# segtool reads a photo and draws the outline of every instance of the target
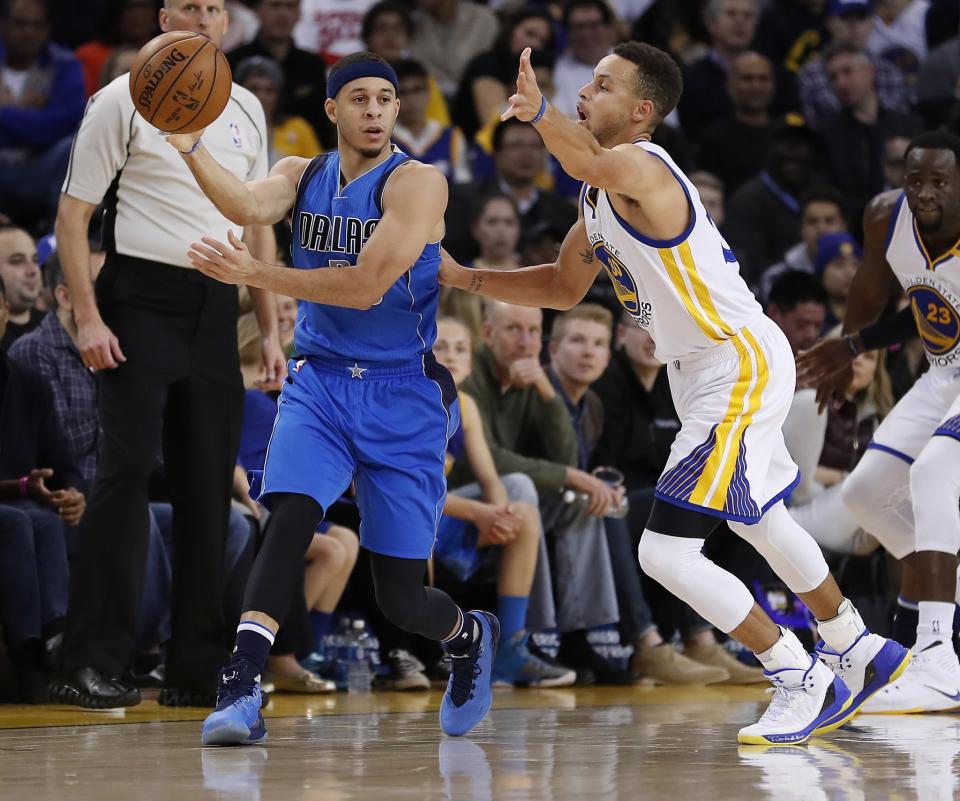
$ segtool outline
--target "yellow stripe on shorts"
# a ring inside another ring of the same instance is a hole
[[[683,275],[671,248],[659,248],[658,252],[667,271],[669,277],[687,312],[705,335],[714,342],[719,343],[727,340],[733,333],[725,335],[724,328],[718,316],[717,320],[720,324],[714,327],[694,301],[685,283]],[[696,285],[691,275],[691,282],[696,289]],[[703,290],[705,293],[707,287],[703,286]]]

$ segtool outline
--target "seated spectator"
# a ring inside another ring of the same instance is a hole
[[[160,33],[155,0],[112,0],[105,9],[101,23],[102,36],[75,49],[75,55],[83,67],[86,96],[91,96],[102,86],[101,79],[106,62],[117,48],[132,48],[136,53],[152,38]]]
[[[825,117],[840,110],[841,103],[828,77],[824,59],[818,56],[807,63],[796,77],[803,114],[808,124],[815,129],[819,127]],[[873,27],[872,0],[829,0],[826,20],[832,46],[846,45],[863,50]],[[910,94],[903,75],[898,68],[888,61],[875,57],[871,57],[874,68],[874,81],[879,104],[888,110],[904,112],[909,111]]]
[[[224,10],[230,20],[220,46],[222,51],[227,54],[251,42],[256,35],[260,24],[258,17],[249,7],[249,0],[224,0]]]
[[[411,58],[410,46],[414,35],[414,26],[412,14],[408,6],[394,0],[381,0],[372,6],[364,17],[362,27],[362,36],[366,49],[394,64],[402,60]],[[429,98],[427,106],[427,117],[443,126],[450,126],[451,120],[446,101],[438,83],[432,74],[428,76]]]
[[[837,45],[831,47],[824,56],[824,64],[831,86],[839,99],[840,109],[824,117],[818,130],[826,165],[834,182],[847,197],[847,211],[851,220],[859,220],[869,199],[884,189],[883,158],[884,142],[888,131],[912,131],[919,127],[919,121],[900,112],[884,108],[880,103],[875,83],[875,69],[866,51],[850,45]]]
[[[283,295],[276,295],[278,314],[278,329],[281,346],[289,359],[294,353],[294,346],[293,342],[298,312],[298,299]]]
[[[575,466],[578,461],[576,438],[566,407],[540,364],[542,317],[540,310],[493,302],[487,305],[484,326],[484,346],[478,351],[473,370],[462,387],[476,400],[499,475],[523,472],[536,484],[545,531],[552,548],[557,624],[561,632],[560,660],[577,670],[591,670],[601,682],[628,683],[634,680],[626,671],[617,670],[588,646],[586,629],[616,623],[619,615],[610,557],[601,520],[597,516],[615,502],[617,496],[605,483]],[[452,486],[474,481],[468,465],[456,464],[449,480]],[[565,487],[589,496],[589,502],[568,504],[562,499]],[[530,622],[531,631],[543,628]]]
[[[0,224],[0,278],[4,282],[9,310],[5,333],[0,338],[0,350],[6,350],[19,337],[37,328],[45,314],[36,308],[42,285],[42,278],[38,263],[37,249],[33,239],[23,228],[10,224]]]
[[[702,203],[716,226],[722,230],[726,219],[725,203],[724,199],[726,188],[724,183],[718,176],[705,170],[698,170],[687,175],[696,188]]]
[[[477,55],[490,49],[493,45],[499,32],[499,21],[490,9],[471,0],[417,0],[417,9],[414,13],[414,35],[411,45],[411,52],[437,79],[445,97],[451,98],[455,95],[467,64]]]
[[[286,113],[280,103],[283,92],[284,74],[278,63],[270,58],[259,56],[252,56],[236,64],[233,74],[234,81],[252,92],[260,102],[265,116],[269,141],[268,148],[270,166],[282,158],[292,156],[311,159],[321,153],[321,145],[312,126],[302,117]]]
[[[553,192],[538,188],[536,178],[546,168],[546,150],[539,135],[532,126],[512,118],[496,126],[493,137],[493,154],[495,173],[493,178],[452,187],[445,219],[446,231],[444,244],[451,254],[462,261],[468,261],[475,257],[478,248],[469,235],[469,211],[476,198],[496,190],[513,197],[520,213],[521,231],[542,221],[565,231],[575,222],[577,213],[574,204]]]
[[[570,0],[563,6],[563,26],[568,38],[566,50],[558,56],[554,68],[554,94],[552,100],[554,106],[568,117],[575,118],[580,89],[593,80],[593,71],[598,62],[612,51],[618,40],[614,16],[608,4],[602,0]]]
[[[758,288],[758,295],[762,303],[766,302],[773,284],[782,274],[790,270],[813,273],[818,241],[824,234],[845,232],[847,228],[843,213],[843,196],[834,188],[826,186],[811,189],[806,192],[801,200],[800,242],[786,251],[782,260],[768,268],[762,275]]]
[[[915,85],[918,100],[917,108],[924,118],[927,128],[935,128],[951,113],[957,100],[957,77],[960,73],[960,35],[956,35],[934,48],[921,66]]]
[[[883,141],[883,160],[882,165],[885,191],[893,189],[902,189],[904,185],[904,172],[906,151],[911,140],[910,134],[905,131],[898,131],[894,129],[888,131]]]
[[[300,0],[300,13],[292,34],[297,47],[320,56],[326,64],[330,65],[344,56],[364,49],[361,39],[361,33],[364,16],[374,4],[373,0]]]
[[[867,41],[867,47],[872,55],[895,64],[912,84],[921,66],[927,57],[927,37],[926,20],[931,5],[930,0],[877,0],[872,30]]]
[[[688,137],[696,141],[709,124],[730,113],[732,105],[727,89],[728,73],[734,58],[749,47],[754,38],[758,13],[757,0],[708,0],[703,13],[711,45],[709,52],[683,71],[684,90],[678,108],[681,125]]]
[[[728,201],[725,234],[728,242],[737,256],[743,277],[751,286],[755,286],[766,268],[783,258],[785,251],[795,244],[800,222],[800,197],[808,186],[814,169],[815,137],[799,115],[790,114],[775,124],[771,132],[771,142],[765,158],[766,169],[757,177],[745,182]]]
[[[763,161],[769,142],[771,123],[769,112],[774,88],[772,64],[763,55],[747,50],[733,59],[729,70],[727,86],[732,105],[732,112],[713,123],[702,132],[697,162],[699,167],[718,176],[724,183],[727,192],[731,193],[742,184],[760,173],[764,166]]]
[[[520,474],[499,477],[487,443],[479,410],[469,393],[460,391],[461,426],[449,443],[447,460],[450,468],[462,457],[469,461],[476,483],[450,489],[438,528],[434,556],[462,582],[467,582],[494,551],[499,558],[497,589],[497,615],[501,628],[501,640],[493,667],[495,681],[513,685],[549,687],[568,686],[576,680],[576,672],[541,660],[528,649],[527,612],[539,559],[548,560],[543,538],[536,492],[529,478]],[[448,369],[458,387],[470,375],[473,350],[470,332],[464,324],[452,318],[440,318],[434,351],[439,362]],[[538,592],[551,594],[546,605],[552,610],[552,595],[546,570],[542,569]],[[542,610],[533,617],[544,617]]]
[[[230,66],[235,70],[242,61],[254,56],[258,56],[272,59],[280,65],[283,77],[281,94],[278,105],[288,114],[303,118],[312,128],[324,149],[335,148],[337,143],[335,128],[326,115],[324,108],[326,96],[326,64],[314,53],[297,47],[293,38],[293,30],[300,16],[301,0],[259,0],[255,7],[260,24],[256,36],[250,43],[237,48],[229,53]]]
[[[798,73],[812,60],[827,41],[829,36],[825,23],[825,0],[780,0],[775,3],[764,3],[755,38],[755,47],[773,63],[776,86],[774,106],[779,113],[799,108],[796,83]]]
[[[429,75],[423,65],[413,60],[402,60],[394,64],[402,99],[392,138],[395,144],[408,155],[422,162],[432,164],[442,172],[450,183],[463,183],[469,181],[471,177],[467,159],[467,144],[459,128],[452,126],[444,126],[428,117],[429,89]]]
[[[531,63],[536,68],[539,60],[546,57],[553,61],[553,20],[546,12],[531,7],[512,15],[505,24],[498,42],[493,48],[478,55],[467,65],[453,104],[454,119],[469,140],[492,118],[499,116],[516,87],[517,66],[521,52],[527,47],[532,48]]]
[[[29,702],[46,702],[50,664],[47,653],[62,633],[67,604],[68,578],[66,528],[75,526],[85,512],[84,481],[65,447],[50,392],[41,376],[0,352],[0,483],[0,616],[18,677],[20,698]],[[0,279],[0,336],[6,325],[8,313],[4,285]]]
[[[296,650],[308,652],[321,650],[323,637],[329,630],[334,612],[357,560],[359,545],[357,535],[350,529],[323,522],[315,533],[307,550],[301,590],[295,593],[291,611],[282,624],[269,658],[267,678],[279,692],[306,693],[322,693],[335,691],[334,683],[301,666],[293,655]],[[279,387],[264,384],[266,372],[260,352],[260,329],[254,313],[249,312],[238,320],[238,343],[245,395],[238,461],[234,482],[235,493],[256,519],[261,519],[262,510],[250,497],[247,473],[262,471],[276,415],[276,400],[268,392],[275,392]],[[308,612],[312,637],[305,648],[297,648],[303,619]]]
[[[845,319],[847,299],[852,280],[862,261],[863,253],[860,246],[848,232],[827,233],[818,239],[814,269],[827,293],[828,298],[827,313],[821,333],[824,333]]]
[[[41,0],[11,0],[0,12],[2,47],[0,51],[0,210],[16,220],[33,224],[40,220],[47,230],[55,214],[62,184],[68,162],[72,137],[83,114],[85,96],[82,67],[73,54],[50,41],[48,19],[45,3]]]

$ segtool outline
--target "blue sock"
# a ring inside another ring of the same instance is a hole
[[[314,639],[314,646],[315,650],[320,651],[323,645],[323,639],[330,629],[332,621],[333,614],[328,612],[323,612],[312,609],[309,613],[310,624]]]
[[[274,634],[263,625],[252,622],[241,622],[238,627],[231,663],[242,660],[253,666],[257,674],[261,673],[266,665],[270,650],[274,641]]]
[[[501,628],[501,637],[503,641],[509,640],[516,632],[525,628],[525,621],[529,600],[529,596],[514,596],[498,595],[497,607],[499,620]]]
[[[918,603],[900,596],[897,600],[897,607],[893,625],[892,637],[896,641],[909,648],[915,644],[917,628],[919,620]]]

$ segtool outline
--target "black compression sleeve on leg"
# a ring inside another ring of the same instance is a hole
[[[403,630],[421,635],[431,640],[440,641],[449,636],[459,621],[459,608],[445,592],[424,585],[427,565],[427,560],[398,558],[370,552],[371,571],[378,605],[388,620]]]
[[[287,616],[297,581],[298,573],[302,574],[305,555],[318,525],[323,517],[323,509],[314,499],[306,495],[289,493],[276,493],[271,496],[272,514],[267,524],[262,545],[256,557],[247,585],[242,608],[244,612],[253,611],[265,613],[281,624]]]
[[[656,498],[646,528],[663,535],[701,539],[706,539],[719,525],[720,519],[700,511],[681,507]]]

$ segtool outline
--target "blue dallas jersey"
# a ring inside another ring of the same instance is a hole
[[[436,336],[436,317],[439,300],[438,272],[440,260],[440,241],[427,244],[417,260],[370,310],[358,310],[300,300],[295,335],[295,351],[302,356],[377,362],[396,362],[411,359],[431,350]],[[410,159],[395,149],[388,159],[355,179],[340,190],[340,157],[336,151],[318,156],[309,163],[301,178],[292,217],[292,258],[294,267],[300,269],[335,269],[356,264],[359,252],[374,230],[382,214],[382,195],[388,178],[395,169]]]

